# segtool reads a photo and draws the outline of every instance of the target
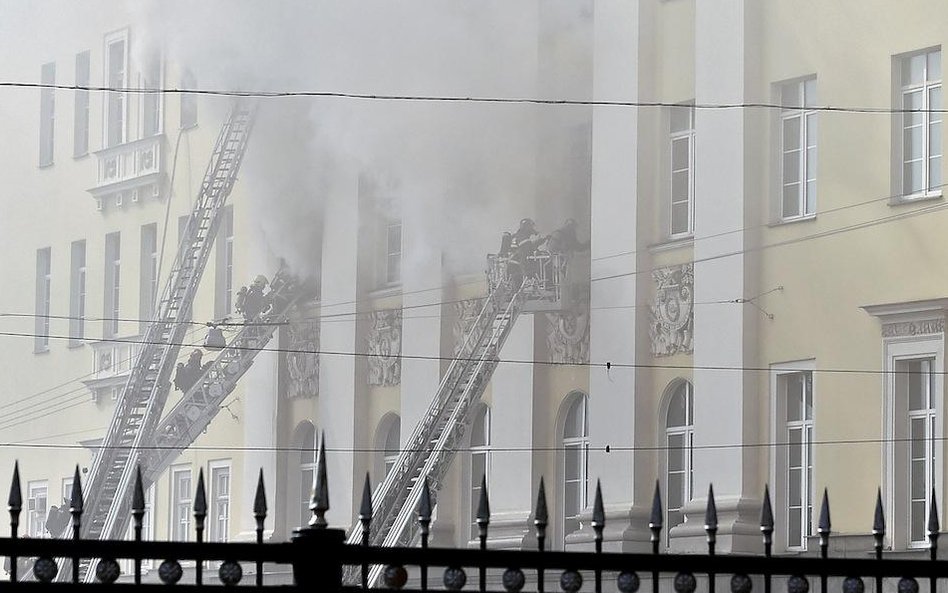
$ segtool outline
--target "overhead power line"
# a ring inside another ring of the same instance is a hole
[[[777,365],[771,367],[712,365],[684,365],[645,363],[635,363],[604,361],[600,362],[562,362],[533,359],[498,359],[499,364],[537,365],[544,366],[601,368],[607,371],[614,368],[643,369],[696,370],[735,372],[770,372],[781,367]],[[312,354],[326,356],[371,358],[376,357],[392,358],[401,360],[434,361],[475,361],[480,359],[460,357],[428,355],[394,354],[381,355],[367,352],[343,351],[297,348],[273,347],[256,348],[228,345],[227,348],[242,351],[254,351],[299,354]],[[810,371],[817,373],[835,374],[880,375],[911,375],[919,372],[897,370],[840,368],[817,368]],[[164,342],[111,338],[100,341],[118,343],[170,345]],[[39,334],[24,332],[0,332],[0,336],[30,338],[37,338]],[[201,342],[189,343],[184,342],[170,344],[182,347],[204,348]],[[66,335],[41,335],[50,339],[67,340],[72,338]],[[946,375],[948,371],[930,371],[929,374]]]
[[[703,110],[772,109],[792,111],[807,111],[870,114],[939,113],[948,113],[948,108],[895,108],[860,106],[794,106],[768,102],[753,102],[689,103],[657,101],[560,99],[554,98],[439,95],[366,93],[338,91],[296,90],[250,90],[179,88],[173,87],[117,87],[98,85],[77,85],[38,83],[18,81],[0,81],[0,88],[24,88],[135,94],[182,94],[229,97],[266,98],[304,97],[317,98],[332,98],[385,101],[524,104],[564,106],[645,107],[660,107],[693,108]]]

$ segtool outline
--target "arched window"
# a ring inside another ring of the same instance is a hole
[[[666,532],[684,521],[683,507],[693,497],[693,438],[694,434],[693,415],[693,387],[690,382],[682,380],[674,386],[668,401],[665,422],[666,453],[665,476],[665,488],[667,497],[666,514]]]
[[[471,459],[470,470],[470,501],[471,539],[475,538],[480,534],[476,520],[481,491],[482,478],[486,477],[489,489],[490,477],[490,410],[488,406],[482,404],[475,414],[471,429],[470,455]]]
[[[568,399],[562,436],[564,480],[563,515],[563,537],[579,529],[581,525],[579,515],[587,505],[588,489],[588,452],[589,440],[587,410],[588,399],[586,395],[577,393]]]
[[[309,508],[316,467],[316,430],[313,424],[307,421],[302,423],[297,427],[294,442],[299,451],[297,462],[299,482],[298,487],[298,505],[299,513],[298,517],[299,521],[298,526],[306,526],[311,516]]]
[[[375,443],[378,453],[376,457],[375,468],[376,474],[380,476],[379,480],[384,480],[390,471],[394,467],[400,451],[400,418],[397,414],[391,413],[384,416],[377,427]]]

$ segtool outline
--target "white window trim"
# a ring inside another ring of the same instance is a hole
[[[138,74],[139,89],[164,88],[165,80],[165,64],[164,57],[161,52],[155,52],[155,54],[145,58],[145,62],[141,66],[141,70]],[[165,108],[164,93],[159,93],[155,96],[156,102],[157,116],[157,124],[155,132],[153,136],[158,136],[164,133],[164,122]],[[145,110],[147,93],[141,93],[138,103],[138,111],[140,115],[138,123],[138,138],[145,138]],[[158,80],[153,83],[146,80],[146,70],[150,65],[147,60],[154,59],[158,59]],[[127,44],[125,49],[129,50]]]
[[[770,453],[769,466],[771,493],[774,503],[773,508],[778,510],[774,517],[776,536],[773,541],[782,551],[803,551],[807,550],[806,541],[800,547],[788,545],[786,536],[788,527],[786,521],[788,505],[786,500],[787,474],[786,462],[787,446],[781,446],[786,440],[787,417],[786,404],[781,395],[779,385],[779,376],[805,372],[811,372],[812,387],[813,427],[817,411],[817,377],[815,359],[799,360],[772,364],[770,370]],[[815,505],[815,500],[810,503]]]
[[[179,541],[175,539],[177,530],[176,517],[176,508],[179,502],[176,498],[177,486],[177,476],[183,473],[187,473],[190,483],[187,502],[188,506],[187,516],[188,518],[188,527],[186,537],[184,541],[191,541],[193,526],[191,515],[191,507],[193,501],[195,482],[192,469],[190,465],[172,466],[169,472],[169,503],[168,522],[169,526],[168,533],[168,541]]]
[[[668,216],[667,221],[668,237],[673,240],[689,238],[694,235],[695,215],[695,162],[696,158],[695,125],[696,114],[693,104],[682,104],[673,108],[687,108],[691,111],[689,116],[691,124],[690,129],[676,132],[671,132],[671,122],[669,118],[668,155]],[[673,181],[673,147],[675,140],[688,139],[688,170],[689,174],[688,191],[688,210],[687,231],[674,232]]]
[[[945,364],[944,357],[944,334],[931,336],[886,339],[884,343],[884,367],[885,375],[884,398],[884,494],[887,510],[900,520],[893,520],[887,536],[894,547],[901,549],[926,548],[927,542],[910,542],[908,500],[897,500],[895,485],[908,471],[907,460],[901,459],[895,440],[899,432],[896,422],[900,416],[897,409],[896,366],[898,362],[922,358],[934,358],[935,428],[934,442],[935,468],[935,490],[938,500],[942,500],[944,445],[940,437],[944,434],[944,373]]]
[[[484,455],[484,476],[488,492],[490,492],[491,480],[491,448],[492,444],[491,437],[491,408],[485,404],[476,410],[476,414],[484,414],[485,436],[485,445],[471,445],[474,436],[472,430],[469,440],[469,452],[468,461],[464,472],[467,477],[466,502],[464,508],[468,508],[470,516],[475,517],[480,500],[474,500],[473,491],[475,487],[480,487],[482,476],[473,475],[473,459],[475,455]],[[475,522],[470,522],[469,542],[478,541],[478,530]]]
[[[50,505],[48,480],[37,480],[35,481],[29,481],[27,485],[27,534],[30,537],[49,537],[45,530],[45,522]],[[46,500],[45,511],[41,519],[39,519],[42,523],[39,527],[39,531],[38,535],[34,533],[35,529],[34,518],[34,509],[30,508],[34,503],[35,497],[34,492],[41,489],[44,491]]]
[[[582,452],[579,481],[584,484],[584,488],[580,491],[580,498],[578,506],[578,513],[574,517],[578,519],[582,528],[582,515],[588,505],[589,489],[589,398],[585,392],[573,391],[566,401],[567,405],[563,406],[560,419],[557,426],[560,445],[562,449],[561,454],[557,456],[560,468],[558,484],[558,497],[562,502],[557,505],[558,511],[558,527],[561,532],[557,539],[564,548],[566,540],[572,532],[566,532],[566,522],[567,518],[565,505],[566,499],[566,449],[578,446]],[[580,406],[583,426],[583,435],[578,437],[565,437],[566,422],[571,408],[577,404]]]
[[[808,191],[808,177],[807,152],[809,139],[807,129],[807,122],[810,117],[816,118],[818,112],[812,107],[807,107],[806,83],[817,80],[813,77],[806,77],[801,79],[786,81],[779,83],[777,93],[781,98],[783,89],[791,85],[796,88],[800,107],[787,108],[781,109],[779,116],[779,127],[777,135],[779,139],[777,167],[779,171],[778,188],[778,215],[777,219],[781,222],[790,222],[815,218],[816,214],[816,201],[818,194],[811,196]],[[791,119],[799,119],[800,123],[799,174],[799,189],[797,198],[801,214],[784,216],[784,188],[786,184],[783,165],[785,152],[784,147],[784,123]],[[814,142],[814,150],[819,154],[818,142]],[[814,177],[814,182],[818,184],[818,179]],[[817,138],[819,133],[817,129]]]
[[[665,507],[663,511],[663,521],[665,525],[663,545],[669,550],[671,543],[671,533],[672,529],[685,523],[672,524],[669,518],[670,506],[670,497],[668,481],[669,468],[668,459],[669,454],[668,443],[669,436],[676,435],[683,435],[688,452],[685,458],[685,465],[683,473],[685,477],[684,485],[686,491],[681,510],[683,511],[694,496],[693,469],[694,435],[694,423],[693,412],[685,425],[672,428],[668,427],[668,414],[672,398],[683,383],[689,387],[687,396],[691,401],[691,405],[686,407],[686,415],[689,408],[693,409],[694,399],[694,385],[691,380],[679,378],[669,383],[665,391],[661,408],[660,425],[663,453],[661,457],[661,478],[662,490],[665,494]]]
[[[922,101],[922,176],[924,180],[924,190],[917,192],[908,193],[905,186],[906,181],[904,170],[905,161],[904,146],[904,114],[898,113],[898,126],[897,149],[899,154],[898,163],[898,185],[900,197],[897,201],[907,202],[941,197],[943,193],[941,184],[937,187],[929,187],[929,162],[931,155],[928,144],[931,113],[925,112],[929,107],[929,92],[934,89],[942,89],[943,77],[934,82],[928,78],[928,69],[927,56],[932,53],[941,52],[941,48],[937,47],[895,56],[898,62],[897,82],[898,104],[900,109],[905,108],[905,96],[907,92],[921,91]],[[902,73],[906,63],[914,56],[926,56],[925,74],[921,84],[907,85],[902,84]],[[942,119],[942,136],[941,159],[944,163],[944,114],[939,114]],[[945,183],[943,174],[941,183]]]
[[[130,57],[129,34],[128,27],[107,34],[104,39],[102,64],[103,68],[103,86],[108,87],[110,83],[109,76],[109,45],[119,41],[125,41],[124,69],[125,87],[129,87],[130,75]],[[127,92],[123,102],[123,120],[121,141],[113,146],[117,146],[127,143],[129,139],[129,125],[130,103]],[[109,116],[109,102],[107,96],[102,102],[103,117],[102,122],[102,147],[111,147],[108,136]]]
[[[209,522],[207,526],[208,530],[208,541],[221,541],[225,542],[229,540],[231,527],[233,502],[233,488],[234,484],[232,466],[230,458],[221,460],[215,460],[208,462],[209,494],[208,500],[209,506]],[[222,538],[221,534],[217,533],[216,523],[217,521],[216,506],[218,499],[217,484],[215,478],[215,471],[227,469],[229,482],[227,498],[227,529]]]

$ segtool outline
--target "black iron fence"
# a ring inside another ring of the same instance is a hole
[[[79,539],[84,500],[77,467],[70,505],[71,539],[30,539],[18,537],[22,500],[19,472],[15,466],[9,501],[11,537],[0,539],[0,556],[9,557],[9,580],[0,586],[60,590],[64,587],[105,588],[172,586],[185,589],[225,586],[354,592],[372,587],[406,591],[556,591],[617,591],[621,593],[672,591],[676,593],[715,592],[718,587],[734,593],[785,591],[789,593],[856,593],[894,591],[901,593],[936,592],[940,579],[948,579],[948,562],[937,559],[939,520],[933,493],[928,524],[929,559],[884,558],[885,521],[880,495],[877,501],[872,529],[875,545],[861,558],[835,558],[828,555],[831,532],[829,500],[825,491],[818,522],[819,556],[775,556],[771,553],[774,524],[769,493],[765,490],[760,524],[761,555],[716,555],[718,524],[713,490],[709,490],[704,526],[708,552],[700,554],[662,554],[663,512],[660,493],[656,486],[650,521],[651,553],[607,553],[602,551],[605,513],[598,483],[590,526],[594,534],[594,552],[567,552],[546,550],[548,515],[544,485],[542,479],[533,516],[536,550],[487,549],[491,515],[486,484],[482,485],[476,521],[479,528],[478,549],[428,547],[433,505],[426,485],[418,510],[418,546],[386,548],[367,545],[373,524],[371,492],[367,478],[358,520],[364,545],[346,545],[343,531],[329,528],[326,519],[329,504],[324,445],[320,446],[310,509],[314,513],[308,525],[296,531],[290,542],[263,542],[267,505],[262,473],[258,481],[253,510],[256,526],[256,542],[203,542],[207,505],[202,473],[199,477],[194,502],[195,542],[142,541],[145,501],[140,478],[136,483],[131,507],[134,541]],[[273,585],[264,582],[264,565],[284,567],[293,577],[289,584]],[[148,560],[159,561],[156,583],[143,583],[142,562]],[[127,560],[132,569],[123,576],[119,560]],[[343,574],[353,574],[352,583]]]

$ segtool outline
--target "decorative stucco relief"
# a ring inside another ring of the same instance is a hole
[[[458,355],[463,345],[467,330],[477,317],[485,300],[484,298],[475,298],[471,299],[465,299],[454,303],[454,321],[452,327],[452,335],[454,347],[454,355]]]
[[[581,312],[559,312],[546,314],[547,326],[547,343],[551,363],[586,364],[589,360],[589,315],[587,311]]]
[[[285,359],[286,363],[287,380],[286,397],[290,398],[305,397],[312,397],[318,395],[319,379],[319,330],[317,322],[298,322],[287,325],[287,346],[288,352]]]
[[[401,360],[402,309],[392,309],[371,312],[371,327],[367,338],[368,366],[368,384],[376,386],[394,386],[400,384]]]
[[[944,333],[945,329],[945,317],[931,319],[914,321],[886,323],[882,325],[882,337],[886,338],[895,337],[904,337],[920,335]]]
[[[693,353],[693,289],[694,277],[693,264],[688,264],[663,268],[653,271],[652,275],[656,286],[655,299],[650,308],[650,322],[649,331],[652,355],[657,356],[668,356],[680,353]]]

